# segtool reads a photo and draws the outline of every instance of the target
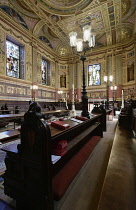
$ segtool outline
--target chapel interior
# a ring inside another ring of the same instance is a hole
[[[0,0],[0,148],[2,155],[0,152],[0,208],[24,210],[30,209],[37,210],[111,210],[136,210],[135,202],[136,190],[135,184],[136,180],[136,94],[136,0],[17,0]],[[52,164],[51,154],[56,154],[61,158]],[[56,153],[55,146],[63,151]],[[33,167],[37,171],[33,173]],[[67,151],[63,149],[67,146]]]

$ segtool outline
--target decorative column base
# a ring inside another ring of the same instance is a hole
[[[84,92],[86,93],[82,92],[83,96],[82,97],[82,111],[81,115],[85,117],[90,118],[88,110],[88,96],[87,98],[86,92]]]
[[[76,105],[72,104],[72,111],[71,109],[70,113],[71,118],[72,116],[76,116],[75,106]]]
[[[70,117],[72,117],[76,116],[76,111],[75,110],[71,110],[70,113]]]

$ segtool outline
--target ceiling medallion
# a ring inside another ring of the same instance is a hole
[[[57,1],[51,0],[38,0],[38,3],[42,4],[42,8],[48,12],[53,13],[51,14],[67,15],[74,14],[77,10],[82,9],[83,9],[89,5],[92,1],[93,0],[55,0]]]

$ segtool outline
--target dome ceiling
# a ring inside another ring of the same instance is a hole
[[[79,36],[82,35],[82,26],[86,24],[91,24],[96,33],[96,48],[110,45],[119,43],[127,40],[129,33],[129,38],[131,38],[133,33],[135,20],[136,6],[136,0],[54,0],[13,0],[0,0],[0,7],[11,16],[15,13],[24,20],[27,27],[30,30],[38,37],[42,40],[46,41],[48,45],[54,50],[58,52],[64,51],[63,52],[63,55],[67,55],[64,52],[69,53],[71,49],[69,45],[69,32],[73,31],[73,30],[77,32]],[[9,9],[5,9],[6,6]],[[7,12],[9,10],[13,12]]]

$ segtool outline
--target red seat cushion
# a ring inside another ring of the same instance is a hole
[[[58,173],[53,179],[52,185],[53,183],[53,188],[54,196],[55,200],[60,200],[66,191],[72,181],[79,171],[90,155],[96,145],[100,139],[100,137],[98,136],[92,136],[89,141],[80,149],[80,151],[75,154],[70,160]]]

